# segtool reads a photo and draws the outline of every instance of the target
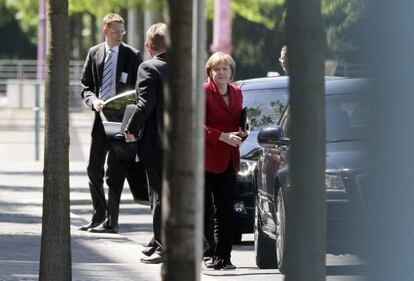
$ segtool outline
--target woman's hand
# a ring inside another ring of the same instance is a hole
[[[247,137],[249,133],[246,129],[244,130],[240,129],[242,128],[240,126],[239,129],[238,133],[237,133],[239,137],[243,139]]]
[[[241,144],[242,139],[239,135],[238,136],[239,132],[232,132],[224,133],[224,132],[220,134],[219,140],[224,142],[234,147],[236,147]]]

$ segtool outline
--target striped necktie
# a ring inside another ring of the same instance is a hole
[[[104,101],[111,97],[112,79],[113,66],[112,63],[112,49],[107,50],[107,57],[106,61],[104,65],[103,75],[100,94],[100,99]]]

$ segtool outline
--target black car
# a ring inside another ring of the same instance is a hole
[[[239,244],[243,233],[252,233],[254,229],[254,190],[253,185],[256,168],[256,162],[261,152],[261,149],[257,142],[257,138],[260,128],[277,123],[283,112],[288,100],[288,77],[270,77],[268,78],[259,78],[240,81],[237,82],[241,88],[243,96],[243,105],[248,108],[248,121],[250,128],[250,133],[248,137],[242,144],[240,148],[240,153],[241,159],[240,166],[240,170],[237,176],[236,191],[234,205],[235,222],[233,242]]]
[[[366,176],[362,165],[366,150],[364,146],[363,135],[367,125],[367,108],[364,104],[363,94],[367,91],[367,81],[362,79],[345,79],[336,81],[330,81],[325,84],[326,94],[326,175],[327,207],[327,221],[328,251],[334,253],[344,253],[355,252],[351,246],[360,224],[364,217],[364,207],[361,184]],[[284,258],[288,251],[285,246],[285,231],[286,215],[293,206],[289,203],[289,173],[288,159],[289,137],[286,129],[289,122],[289,111],[285,110],[277,126],[262,129],[258,136],[258,141],[263,150],[257,162],[257,179],[255,183],[255,241],[256,263],[259,268],[279,268],[280,272],[284,271]]]
[[[236,197],[234,202],[235,224],[233,241],[236,243],[240,242],[243,233],[252,233],[254,230],[254,217],[255,211],[254,190],[254,184],[257,170],[256,163],[262,153],[262,149],[257,142],[257,137],[260,129],[274,124],[278,124],[287,105],[288,101],[289,78],[285,76],[270,77],[250,79],[236,82],[241,88],[243,96],[243,105],[248,108],[248,117],[250,128],[250,133],[248,137],[242,144],[240,148],[241,163],[240,164],[240,171],[237,176],[236,193]],[[340,77],[327,76],[324,80],[328,81],[341,80],[346,78]]]

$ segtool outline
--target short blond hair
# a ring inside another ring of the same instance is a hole
[[[152,50],[157,51],[164,51],[167,49],[168,43],[168,34],[167,25],[164,23],[157,23],[150,26],[146,34],[146,43],[150,46]]]
[[[118,14],[114,13],[110,13],[106,15],[105,15],[103,19],[103,23],[104,27],[110,27],[111,23],[115,23],[113,22],[124,24],[124,19]]]
[[[225,64],[229,65],[232,73],[230,79],[232,80],[234,79],[235,69],[235,63],[232,57],[229,55],[222,52],[217,52],[213,54],[212,54],[208,60],[205,67],[207,76],[210,77],[210,73],[213,68],[220,64]]]

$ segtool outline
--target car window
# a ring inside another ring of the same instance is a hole
[[[367,121],[368,113],[367,108],[363,103],[362,94],[350,93],[346,94],[334,95],[326,95],[326,142],[337,142],[353,140],[359,140],[363,139],[363,134],[368,126]],[[289,122],[289,108],[288,108],[281,120],[280,125],[282,126],[285,136],[288,137],[289,129],[288,130]]]
[[[116,122],[122,122],[123,117],[125,108],[127,104],[130,104],[135,103],[136,98],[135,93],[135,91],[128,91],[128,92],[115,96],[107,100],[105,103],[103,111],[103,121]]]
[[[288,88],[282,89],[252,89],[243,91],[243,100],[244,106],[248,106],[248,117],[251,130],[260,130],[261,128],[276,124],[278,123],[286,107],[288,99]]]
[[[367,117],[368,115],[367,108],[363,103],[362,94],[342,94],[340,95],[329,95],[326,99],[326,110],[327,142],[334,142],[350,140],[359,140],[363,138],[363,133],[367,127]]]

